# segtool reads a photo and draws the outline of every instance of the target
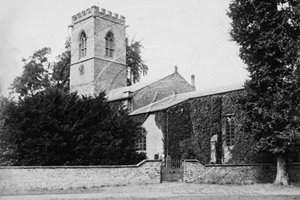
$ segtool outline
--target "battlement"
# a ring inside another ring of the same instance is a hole
[[[92,16],[95,17],[100,17],[108,20],[113,21],[120,24],[125,25],[125,17],[123,16],[119,16],[119,15],[108,10],[102,8],[100,11],[98,6],[93,6],[92,7],[82,11],[73,16],[72,17],[72,23],[73,25],[82,20]]]

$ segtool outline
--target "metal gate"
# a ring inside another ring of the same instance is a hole
[[[161,169],[161,182],[165,181],[170,182],[177,182],[183,179],[183,169],[182,162],[181,160],[177,160],[173,159],[173,160],[167,158],[166,160],[162,162]]]

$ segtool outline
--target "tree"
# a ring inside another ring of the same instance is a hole
[[[131,85],[135,83],[140,81],[141,75],[146,75],[148,70],[147,64],[146,66],[144,63],[144,62],[141,57],[141,48],[143,48],[143,47],[140,42],[141,41],[134,41],[132,38],[129,42],[129,38],[127,36],[126,39],[126,55],[127,73],[128,77],[127,81],[128,85]]]
[[[13,102],[11,101],[7,98],[1,95],[0,96],[0,165],[12,165],[14,162],[13,156],[14,154],[14,147],[11,137],[10,131],[8,127],[4,126],[4,123],[7,118],[8,112],[7,114],[8,109]]]
[[[35,52],[34,53],[30,58],[21,60],[24,62],[24,69],[22,74],[20,77],[16,77],[13,82],[11,88],[14,92],[18,93],[22,96],[31,95],[31,96],[38,91],[39,91],[47,87],[49,87],[49,77],[47,71],[44,66],[46,64],[47,60],[46,55],[50,53],[51,49],[46,47],[42,49]]]
[[[51,80],[52,86],[61,89],[65,91],[69,91],[70,73],[71,53],[71,42],[70,38],[68,38],[65,43],[65,48],[66,50],[60,55],[57,58],[58,61],[51,64],[51,68],[52,72],[50,82]]]
[[[15,147],[15,165],[84,165],[135,164],[144,159],[146,155],[137,153],[134,148],[135,144],[135,139],[139,136],[141,127],[129,117],[126,109],[119,105],[114,104],[110,104],[106,101],[104,91],[95,97],[80,97],[75,93],[69,93],[55,88],[51,88],[37,93],[32,96],[27,96],[12,104],[8,110],[4,125],[10,128],[11,137]]]
[[[62,54],[57,57],[56,62],[49,63],[47,57],[51,53],[51,49],[46,47],[34,52],[32,56],[27,59],[23,59],[24,64],[23,68],[24,68],[22,75],[20,77],[16,77],[11,85],[12,93],[18,93],[22,97],[30,95],[31,96],[38,92],[50,87],[55,87],[61,89],[65,91],[69,91],[70,71],[71,54],[70,45],[70,37],[66,41],[65,46],[66,50]],[[140,42],[132,40],[128,43],[128,38],[126,38],[126,53],[127,71],[128,77],[127,81],[129,85],[140,81],[141,75],[146,75],[148,68],[144,63],[141,57],[141,50],[142,46]]]
[[[36,92],[44,90],[52,86],[59,88],[66,91],[69,91],[69,84],[70,62],[70,39],[67,39],[65,45],[66,51],[57,57],[57,62],[49,63],[47,56],[51,53],[51,49],[47,47],[41,49],[35,52],[27,59],[23,59],[24,64],[23,68],[24,68],[22,75],[20,77],[16,77],[11,85],[12,93],[18,93],[21,97],[34,95]]]
[[[291,154],[298,151],[300,136],[300,113],[299,115],[300,107],[300,86],[300,50],[300,2],[297,0],[235,0],[230,3],[228,15],[232,20],[232,27],[230,33],[232,38],[240,47],[240,56],[247,66],[249,72],[250,80],[245,82],[245,97],[240,100],[241,108],[245,115],[242,125],[242,130],[249,134],[255,134],[257,141],[257,150],[270,152],[277,157],[277,171],[275,184],[281,184],[288,185],[289,179],[287,172],[287,162]]]
[[[13,151],[15,156],[11,160],[17,165],[52,165],[105,164],[133,164],[145,158],[145,154],[137,154],[134,148],[135,141],[140,133],[140,125],[135,122],[129,117],[126,109],[116,103],[112,104],[107,104],[104,91],[95,97],[84,97],[80,98],[74,93],[69,94],[70,50],[70,40],[66,40],[66,51],[57,57],[57,61],[52,63],[48,62],[47,56],[51,53],[51,48],[44,48],[35,52],[27,59],[23,59],[24,65],[24,69],[22,75],[14,80],[11,86],[12,92],[20,94],[19,102],[10,101],[5,108],[5,117],[2,121],[8,137],[11,144],[11,152]],[[146,74],[148,68],[143,63],[140,56],[141,43],[131,40],[131,47],[126,48],[130,50],[131,62],[129,66],[132,79],[134,83],[140,79],[140,73]],[[143,69],[134,70],[142,65]],[[132,59],[138,59],[135,63]]]

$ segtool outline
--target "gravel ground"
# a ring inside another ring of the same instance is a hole
[[[4,192],[1,196],[16,195],[34,195],[57,194],[78,194],[105,193],[168,193],[185,195],[186,194],[190,195],[193,194],[202,194],[225,195],[274,195],[272,194],[279,195],[282,193],[285,194],[292,194],[294,193],[298,195],[300,194],[300,183],[294,183],[287,187],[283,186],[277,186],[270,184],[239,185],[227,185],[207,184],[203,184],[181,183],[175,182],[171,183],[167,182],[163,183],[140,185],[120,185],[107,187],[93,188],[70,188],[67,190],[52,190],[38,189],[30,191],[24,192],[20,191],[15,193]]]
[[[46,195],[24,196],[8,196],[0,198],[2,200],[140,200],[138,199],[145,200],[169,200],[173,199],[178,200],[221,200],[219,199],[226,200],[269,200],[299,200],[300,196],[283,195],[279,196],[265,195],[261,196],[253,195],[191,195],[169,196],[155,196],[157,197],[144,195],[146,196],[138,195],[132,196],[128,195],[124,196],[115,194],[117,193],[109,195],[101,194],[96,195],[86,194],[66,195],[68,194],[52,195]],[[123,193],[118,193],[121,194]]]
[[[160,184],[138,185],[131,185],[115,187],[111,187],[103,188],[103,192],[108,193],[127,193],[150,192],[156,192],[160,193],[165,192],[169,192],[177,194],[232,194],[236,195],[241,194],[247,194],[251,195],[252,194],[256,195],[268,193],[273,194],[280,192],[290,193],[295,192],[300,192],[300,184],[294,184],[288,187],[281,186],[277,186],[270,184],[241,185],[227,185],[205,184],[178,183],[164,183]]]

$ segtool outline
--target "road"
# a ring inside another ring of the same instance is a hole
[[[146,192],[136,193],[103,193],[81,194],[64,194],[42,195],[33,195],[11,196],[4,196],[0,197],[1,200],[92,200],[101,199],[118,200],[141,199],[146,200],[161,199],[165,200],[174,199],[178,200],[183,199],[192,200],[196,199],[205,200],[236,200],[240,199],[251,200],[287,200],[289,199],[300,200],[300,192],[287,193],[283,193],[279,191],[279,192],[271,194],[266,193],[257,195],[255,194],[222,194],[218,193],[214,194],[213,193],[209,194],[201,194],[196,193],[186,194],[180,194],[172,192],[152,192],[144,193]]]

